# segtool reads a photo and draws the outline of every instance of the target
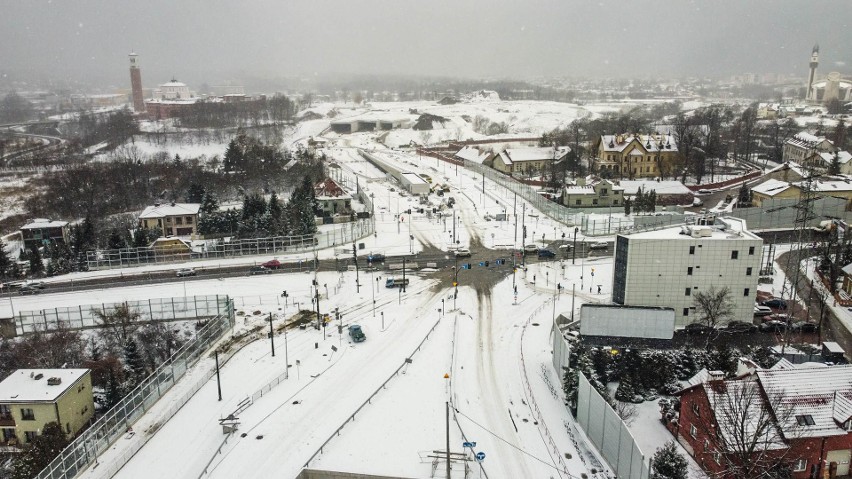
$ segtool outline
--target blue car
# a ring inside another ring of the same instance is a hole
[[[545,249],[541,249],[538,251],[538,255],[539,259],[546,258],[555,258],[556,254],[552,251]]]

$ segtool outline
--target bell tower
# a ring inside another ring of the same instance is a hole
[[[816,94],[812,90],[815,79],[816,70],[819,62],[819,47],[816,43],[813,48],[812,53],[811,59],[809,65],[810,70],[809,72],[807,88],[806,93],[806,100],[816,100]]]
[[[146,111],[144,102],[141,78],[141,71],[139,67],[137,59],[138,55],[133,52],[129,54],[130,64],[130,72],[133,108],[135,112],[141,113]]]

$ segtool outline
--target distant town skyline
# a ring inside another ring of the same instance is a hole
[[[831,71],[850,72],[852,35],[852,2],[841,0],[810,2],[791,0],[742,2],[737,0],[673,2],[662,0],[609,1],[596,3],[543,0],[522,3],[505,0],[455,2],[448,0],[419,3],[377,0],[289,3],[261,0],[250,5],[229,0],[214,3],[154,0],[142,3],[121,0],[73,2],[15,2],[5,5],[0,24],[0,74],[23,79],[57,79],[96,84],[127,85],[127,53],[138,52],[146,89],[175,77],[190,84],[256,78],[322,78],[340,75],[390,75],[525,79],[556,76],[602,78],[679,77],[693,76],[723,78],[731,75],[777,73],[807,76],[809,55],[815,42],[821,45],[819,77]]]

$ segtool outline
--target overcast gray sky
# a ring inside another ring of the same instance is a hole
[[[813,42],[821,45],[821,74],[832,70],[849,71],[852,64],[852,1],[848,0],[631,0],[627,1],[511,0],[189,0],[0,0],[0,72],[24,77],[35,74],[91,82],[126,82],[127,52],[139,52],[145,87],[166,81],[173,75],[190,83],[240,81],[246,77],[278,77],[336,73],[394,74],[521,78],[560,75],[594,77],[616,77],[708,75],[719,76],[747,72],[783,72],[804,75]]]

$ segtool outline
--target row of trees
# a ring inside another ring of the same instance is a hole
[[[625,215],[630,215],[633,211],[634,213],[645,212],[652,213],[656,211],[657,197],[656,193],[653,189],[646,194],[640,186],[634,199],[624,198],[624,207]]]
[[[189,128],[219,128],[253,126],[271,123],[290,122],[296,114],[298,105],[283,95],[276,95],[270,98],[232,102],[222,102],[202,101],[182,110],[178,118],[178,125]]]

